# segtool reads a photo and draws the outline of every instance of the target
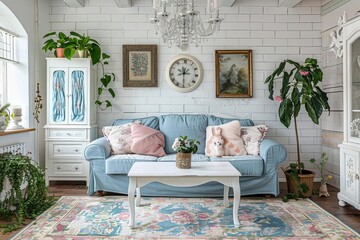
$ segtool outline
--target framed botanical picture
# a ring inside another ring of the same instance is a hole
[[[253,76],[252,71],[252,50],[216,50],[215,58],[216,80],[216,98],[252,98],[252,80]]]
[[[157,45],[123,45],[123,87],[157,87]]]

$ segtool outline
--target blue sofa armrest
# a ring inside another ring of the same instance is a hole
[[[104,137],[97,139],[87,145],[84,151],[84,155],[86,160],[89,161],[96,160],[94,159],[99,159],[104,160],[110,156],[111,150],[110,144],[106,138]]]
[[[260,144],[260,156],[264,159],[265,165],[265,172],[271,171],[273,169],[277,170],[276,169],[279,163],[283,162],[286,158],[287,154],[287,152],[284,146],[274,140],[270,139],[264,139]]]

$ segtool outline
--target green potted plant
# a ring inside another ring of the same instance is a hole
[[[69,42],[69,37],[65,34],[62,32],[57,33],[55,32],[51,32],[46,34],[42,37],[45,38],[50,38],[49,39],[45,41],[42,48],[46,54],[47,51],[51,51],[55,50],[54,55],[59,58],[63,58],[64,57],[65,49],[67,48],[71,48],[74,44],[75,43]],[[51,38],[48,37],[53,37]]]
[[[101,52],[100,45],[95,39],[93,39],[89,36],[82,35],[74,31],[71,31],[69,36],[70,42],[74,43],[74,44],[72,48],[66,48],[65,51],[65,56],[69,59],[71,59],[74,55],[76,51],[77,51],[80,58],[82,58],[87,57],[89,53],[93,61],[92,62],[93,64],[97,64],[100,60],[101,56]]]
[[[295,131],[297,152],[297,159],[296,163],[292,163],[289,167],[283,169],[287,180],[288,192],[296,195],[293,196],[308,197],[312,195],[314,172],[305,169],[304,163],[300,160],[300,150],[298,130],[297,119],[302,105],[305,106],[305,109],[312,122],[318,125],[320,116],[322,115],[323,110],[328,110],[330,115],[330,108],[327,95],[318,85],[323,80],[323,73],[318,64],[317,60],[312,58],[307,58],[303,64],[290,60],[284,60],[273,73],[266,78],[265,83],[268,84],[269,93],[269,98],[280,103],[278,112],[281,123],[288,128],[293,118]],[[281,82],[280,96],[274,97],[274,85],[277,80]],[[287,68],[289,64],[291,68]]]
[[[176,157],[176,167],[183,169],[187,169],[191,168],[191,154],[195,154],[196,153],[198,149],[197,144],[201,144],[198,140],[192,139],[188,139],[188,137],[186,136],[178,136],[180,137],[176,138],[172,146],[172,149],[177,152]]]
[[[0,107],[0,112],[1,122],[3,122],[4,123],[0,123],[0,131],[6,130],[5,129],[6,127],[10,121],[11,117],[14,117],[14,114],[11,114],[9,109],[10,105],[9,103],[8,103],[1,106]]]
[[[17,229],[21,227],[25,219],[29,218],[33,219],[53,204],[53,199],[47,196],[47,188],[45,184],[44,172],[29,156],[18,153],[12,153],[8,152],[0,154],[0,193],[4,193],[0,199],[0,220],[4,220],[10,222],[5,225],[1,225],[2,228],[5,228],[4,232],[9,232]],[[5,182],[8,182],[9,189],[4,189],[5,186]],[[24,182],[26,182],[26,186],[24,190],[22,187]]]
[[[328,174],[324,174],[324,170],[325,166],[328,161],[328,157],[326,153],[322,153],[321,158],[321,159],[318,164],[317,161],[313,158],[308,161],[315,167],[313,168],[315,168],[319,170],[320,177],[321,181],[321,184],[319,190],[319,197],[323,196],[328,197],[330,196],[327,189],[327,181],[332,179],[333,178],[332,175]]]

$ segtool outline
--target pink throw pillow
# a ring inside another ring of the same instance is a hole
[[[131,130],[131,123],[128,123],[130,124],[126,124],[117,126],[106,126],[102,128],[102,132],[109,142],[111,147],[111,152],[113,155],[116,154],[128,154],[132,153],[131,150],[132,141]]]
[[[142,125],[138,123],[134,123],[132,124],[131,125],[131,134],[133,139],[133,143],[131,147],[131,151],[134,153],[138,154],[149,155],[160,157],[166,155],[164,150],[165,144],[164,135],[159,131],[149,127]]]
[[[258,126],[246,127],[241,128],[241,138],[243,139],[247,153],[253,155],[258,155],[260,151],[260,143],[264,138],[268,129],[269,128],[265,125],[256,125]]]
[[[218,156],[217,151],[214,151],[214,147],[210,145],[214,143],[214,138],[219,137],[213,135],[213,132],[217,133],[220,133],[222,137],[224,142],[223,147],[223,156],[235,156],[246,155],[247,153],[245,148],[244,143],[240,135],[241,129],[240,123],[237,119],[228,123],[216,126],[208,126],[206,130],[206,143],[205,154],[208,156]],[[221,131],[218,131],[220,127]],[[214,132],[213,128],[215,129]]]

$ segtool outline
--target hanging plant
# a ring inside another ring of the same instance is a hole
[[[18,153],[11,153],[9,152],[0,154],[0,194],[4,189],[5,180],[7,179],[11,188],[5,191],[5,195],[4,199],[0,199],[0,220],[5,220],[10,222],[4,225],[0,225],[0,228],[5,228],[4,233],[15,230],[21,227],[27,217],[28,218],[33,219],[53,204],[53,198],[49,198],[47,195],[47,188],[45,184],[44,172],[29,156]],[[25,189],[21,189],[21,187],[25,182],[27,186],[26,185]]]

